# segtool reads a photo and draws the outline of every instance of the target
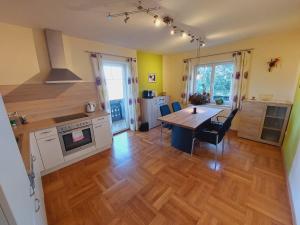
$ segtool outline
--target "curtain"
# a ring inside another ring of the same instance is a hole
[[[247,98],[247,84],[249,76],[250,63],[251,59],[251,51],[244,51],[242,52],[235,52],[233,55],[233,59],[235,66],[235,71],[233,75],[234,76],[232,102],[232,107],[233,109],[237,108],[241,109],[241,102]]]
[[[138,130],[140,125],[141,119],[141,115],[140,106],[141,100],[139,97],[138,77],[137,70],[136,60],[131,58],[127,61],[129,61],[129,69],[127,75],[127,89],[128,103],[128,107],[129,121],[130,129],[134,131]]]
[[[187,104],[189,103],[189,99],[192,94],[193,96],[193,85],[194,81],[193,76],[194,75],[193,68],[191,61],[192,60],[188,60],[184,61],[184,73],[182,77],[182,87],[181,100],[182,104],[188,105]]]
[[[100,110],[103,110],[109,113],[110,113],[110,106],[109,102],[107,89],[106,82],[104,74],[103,63],[102,56],[98,54],[91,54],[90,57],[91,57],[91,61],[94,74],[97,88],[98,90],[100,105],[99,103]]]

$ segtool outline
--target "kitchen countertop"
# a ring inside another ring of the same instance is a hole
[[[21,155],[27,172],[29,175],[32,171],[31,170],[31,164],[30,143],[30,139],[29,134],[36,131],[40,130],[54,127],[71,123],[78,122],[86,120],[90,120],[97,117],[110,115],[108,114],[110,113],[99,111],[97,112],[91,113],[87,113],[85,114],[89,116],[88,117],[84,117],[77,119],[72,120],[58,123],[53,119],[46,119],[29,123],[24,125],[20,125],[16,127],[13,128],[14,133],[16,138],[18,139],[18,143]]]

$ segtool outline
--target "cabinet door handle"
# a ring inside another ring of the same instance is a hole
[[[34,155],[32,155],[32,161],[35,162],[36,160],[36,156]]]
[[[50,139],[44,140],[48,142],[51,141],[55,140],[57,138],[54,138]]]
[[[33,186],[31,184],[30,189],[31,191],[30,196],[31,198],[34,194],[35,196],[35,190]]]
[[[35,198],[35,212],[39,212],[40,208],[40,200],[37,198]]]
[[[101,125],[97,125],[99,126],[95,126],[95,128],[99,128],[103,126]]]
[[[41,132],[41,134],[46,134],[52,132],[50,131],[45,131]]]

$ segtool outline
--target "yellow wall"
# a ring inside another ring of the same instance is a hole
[[[290,33],[276,34],[260,37],[248,39],[246,40],[211,48],[205,48],[201,49],[201,55],[205,55],[209,54],[229,51],[247,48],[254,48],[248,88],[248,96],[250,97],[254,96],[258,99],[260,95],[270,94],[274,95],[274,99],[281,100],[293,101],[297,82],[298,68],[300,61],[300,32],[292,32]],[[166,55],[163,56],[163,88],[172,99],[180,100],[181,80],[183,72],[183,66],[182,59],[188,57],[192,57],[197,54],[194,52],[185,52],[187,53],[182,53]],[[267,70],[267,62],[273,57],[281,57],[282,61],[281,64],[270,73]],[[230,59],[231,55],[223,55],[225,56],[211,57],[201,59],[200,63],[212,61],[220,61]]]
[[[39,68],[32,29],[16,26],[0,23],[0,84],[18,84],[23,82],[29,79],[33,76],[39,73]]]
[[[0,24],[0,76],[0,85],[16,85],[24,83],[42,83],[45,79],[50,69],[49,59],[45,39],[44,33],[42,29],[35,29],[1,23]],[[98,42],[81,39],[65,35],[63,37],[67,66],[85,81],[90,82],[94,80],[91,66],[89,56],[85,51],[87,50],[94,51],[99,51],[107,53],[132,57],[136,57],[136,50],[105,44]]]
[[[138,51],[137,54],[138,71],[139,77],[139,92],[141,96],[141,94],[143,90],[155,90],[157,95],[160,95],[162,91],[163,87],[162,80],[162,55],[155,54],[146,52]],[[148,74],[150,73],[156,73],[156,81],[157,82],[153,83],[148,82]]]

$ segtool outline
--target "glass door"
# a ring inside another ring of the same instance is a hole
[[[112,126],[112,133],[114,134],[129,129],[128,110],[128,103],[127,92],[126,87],[127,89],[126,80],[127,64],[124,62],[104,61],[104,73],[107,85],[108,95],[110,103],[111,112]]]

